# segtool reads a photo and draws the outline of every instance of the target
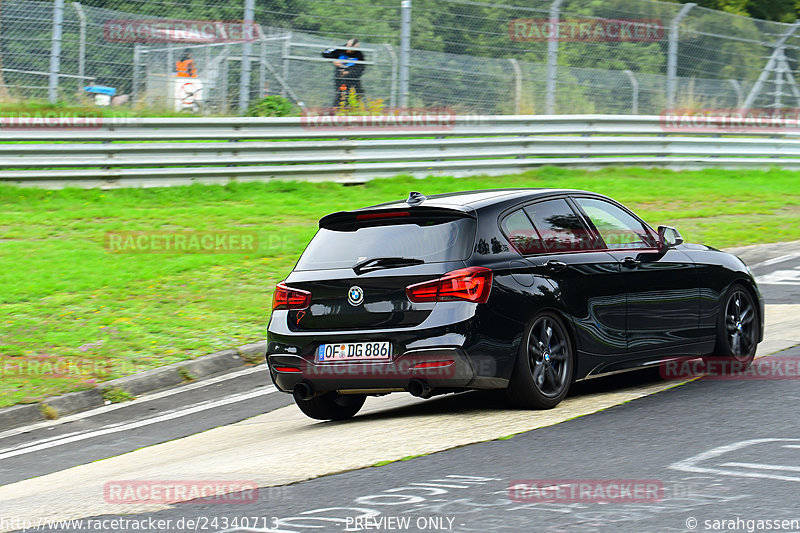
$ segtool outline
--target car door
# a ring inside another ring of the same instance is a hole
[[[594,250],[594,238],[587,227],[564,197],[543,200],[527,205],[508,214],[501,220],[501,226],[509,241],[526,259],[534,276],[550,284],[575,327],[577,347],[583,353],[597,357],[579,358],[578,375],[584,375],[595,368],[615,361],[625,354],[626,344],[625,304],[624,289],[618,261],[607,252]]]
[[[698,274],[694,263],[688,255],[676,248],[660,251],[657,234],[628,210],[603,198],[576,196],[572,199],[586,217],[592,228],[602,239],[607,252],[618,260],[626,289],[627,311],[627,346],[629,355],[680,355],[681,347],[697,342],[700,305],[700,295]]]

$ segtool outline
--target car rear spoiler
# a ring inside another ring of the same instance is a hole
[[[398,207],[394,208],[368,209],[353,211],[341,211],[327,215],[320,220],[319,228],[341,231],[354,231],[363,227],[403,224],[438,224],[464,218],[477,218],[473,213],[459,210],[439,207],[416,206],[407,208]]]

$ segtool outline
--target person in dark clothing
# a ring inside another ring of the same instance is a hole
[[[365,68],[364,62],[364,54],[358,50],[359,39],[353,38],[348,40],[343,49],[337,48],[330,48],[323,51],[322,56],[326,58],[335,59],[333,63],[335,68],[334,83],[335,89],[333,107],[347,106],[350,90],[354,91],[359,99],[364,99],[364,93],[360,79]]]

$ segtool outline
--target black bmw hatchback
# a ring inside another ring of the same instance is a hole
[[[279,390],[292,393],[302,412],[315,419],[332,420],[354,417],[368,396],[406,391],[418,397],[475,389],[504,389],[511,403],[526,408],[551,408],[560,403],[575,380],[640,368],[681,357],[720,356],[749,366],[763,337],[763,303],[752,275],[739,258],[704,245],[684,244],[677,230],[663,225],[656,231],[622,205],[602,195],[578,190],[504,189],[426,196],[413,192],[407,200],[327,215],[290,275],[276,287],[268,333],[267,361],[272,379]]]

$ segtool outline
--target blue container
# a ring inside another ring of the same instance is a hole
[[[102,94],[110,96],[114,96],[116,93],[116,88],[104,86],[88,86],[83,89],[87,92],[94,94]]]

